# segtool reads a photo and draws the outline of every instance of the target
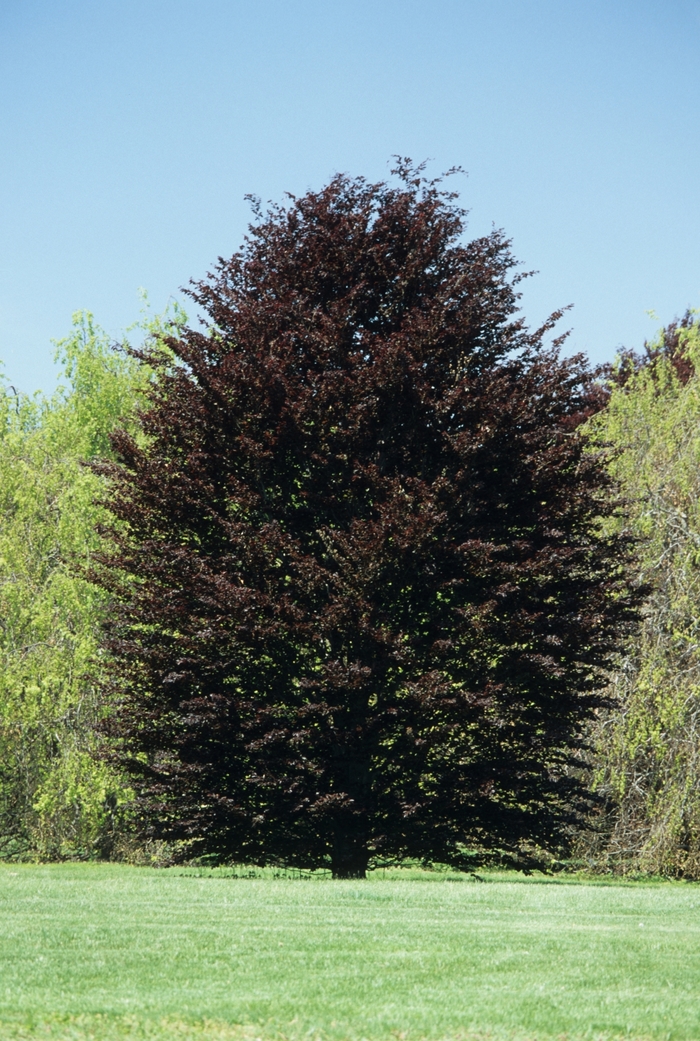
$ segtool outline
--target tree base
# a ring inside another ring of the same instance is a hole
[[[366,866],[332,866],[332,879],[365,879],[367,870]]]

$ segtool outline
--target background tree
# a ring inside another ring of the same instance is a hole
[[[612,374],[614,388],[607,408],[590,421],[596,438],[615,447],[610,469],[629,503],[628,515],[613,522],[616,527],[628,525],[639,541],[641,578],[653,588],[641,629],[629,645],[624,664],[613,680],[616,708],[600,719],[595,733],[600,765],[597,782],[612,804],[608,825],[591,851],[616,869],[700,877],[700,504],[700,324],[691,311],[647,345],[643,357],[625,351]]]
[[[147,371],[126,354],[113,351],[109,339],[88,313],[77,313],[71,334],[56,345],[64,383],[51,398],[22,396],[5,384],[0,392],[0,856],[37,855],[48,859],[110,852],[118,810],[130,797],[123,778],[113,767],[93,756],[98,742],[94,727],[107,709],[100,692],[101,655],[98,630],[108,608],[106,593],[88,580],[87,568],[101,542],[97,527],[105,511],[97,504],[103,481],[82,463],[110,453],[109,432],[129,419],[148,379]],[[147,320],[141,331],[154,336],[170,323],[168,318]]]
[[[635,598],[626,587],[624,535],[599,535],[599,520],[611,512],[608,477],[599,458],[587,452],[577,424],[596,406],[596,390],[581,356],[563,361],[542,343],[558,315],[532,334],[516,316],[518,280],[508,242],[498,233],[463,244],[463,212],[441,186],[401,163],[397,187],[338,176],[325,188],[258,217],[242,250],[191,291],[212,324],[202,331],[187,329],[167,342],[179,364],[164,361],[142,420],[145,443],[124,432],[111,439],[120,463],[98,469],[110,478],[116,552],[105,557],[101,580],[116,600],[107,631],[118,709],[112,727],[138,793],[145,829],[182,842],[183,853],[331,868],[336,877],[363,877],[370,857],[414,856],[467,868],[489,857],[526,865],[565,849],[591,798],[571,767],[583,752],[583,728],[602,699],[598,692]],[[141,356],[157,368],[157,352]]]

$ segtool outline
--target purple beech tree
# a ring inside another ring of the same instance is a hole
[[[591,804],[579,775],[585,726],[594,712],[620,637],[634,617],[635,595],[626,578],[627,545],[622,536],[604,537],[599,522],[615,508],[602,459],[587,451],[578,423],[597,406],[596,387],[582,357],[563,359],[543,342],[559,314],[533,334],[517,316],[519,279],[508,243],[499,232],[464,243],[464,212],[441,184],[402,162],[395,185],[337,176],[322,190],[259,214],[242,249],[190,292],[211,324],[183,332],[147,356],[157,372],[139,441],[123,431],[112,438],[118,462],[100,467],[110,477],[114,549],[102,558],[100,581],[112,591],[114,607],[106,635],[118,707],[110,722],[117,755],[133,776],[146,832],[182,842],[185,854],[313,868],[329,864],[335,877],[363,877],[371,858],[416,857],[469,869],[488,860],[531,866],[565,850]]]

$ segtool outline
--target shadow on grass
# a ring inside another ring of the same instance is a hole
[[[584,870],[564,871],[548,874],[536,872],[528,875],[514,870],[493,870],[483,869],[478,872],[461,872],[442,866],[425,867],[409,865],[405,866],[373,867],[368,873],[366,882],[396,881],[414,881],[436,883],[477,884],[499,883],[554,886],[580,885],[609,887],[613,886],[630,887],[670,885],[678,886],[696,884],[687,880],[645,875],[624,875],[592,873]],[[241,864],[214,866],[196,865],[162,868],[164,873],[184,877],[227,880],[294,880],[323,882],[333,881],[330,870],[323,869],[309,870],[275,867],[260,867]],[[361,880],[350,880],[350,884],[362,884]]]

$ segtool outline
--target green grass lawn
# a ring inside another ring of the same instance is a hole
[[[396,872],[361,882],[282,878],[231,878],[216,874],[103,865],[0,866],[0,1038],[131,1038],[233,1041],[244,1038],[337,1039],[491,1038],[546,1039],[607,1037],[700,1040],[700,888],[679,884],[600,884],[488,874],[485,883],[455,876]]]

